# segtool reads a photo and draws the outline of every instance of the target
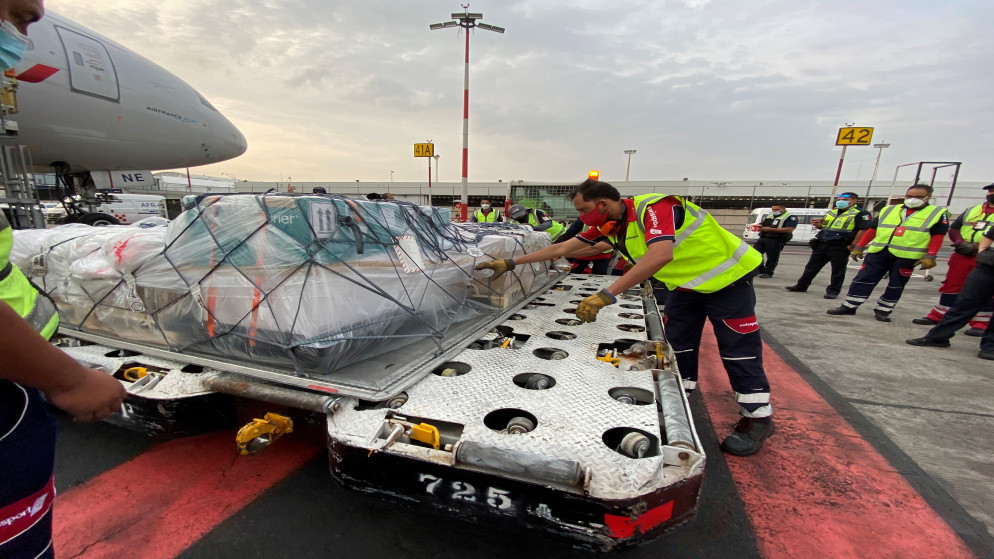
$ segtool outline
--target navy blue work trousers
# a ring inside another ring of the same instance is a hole
[[[0,379],[0,559],[47,559],[54,556],[51,541],[52,500],[55,492],[45,490],[53,476],[56,429],[55,419],[48,410],[40,392]]]
[[[889,273],[888,285],[877,302],[876,312],[889,315],[893,310],[903,293],[904,288],[912,275],[917,260],[897,257],[885,249],[879,252],[870,253],[865,256],[863,265],[852,282],[843,304],[851,308],[856,308],[868,300],[872,292],[883,276]]]
[[[750,417],[768,417],[772,412],[769,404],[770,386],[763,367],[761,337],[755,310],[756,297],[751,274],[714,293],[702,293],[677,289],[669,292],[664,314],[666,336],[675,354],[681,376],[687,389],[696,389],[701,338],[705,319],[710,320],[714,330],[722,362],[743,414]]]
[[[926,334],[926,338],[932,340],[947,340],[953,337],[957,330],[968,324],[973,316],[989,302],[994,295],[994,267],[979,264],[970,273],[956,298],[955,303],[945,314],[941,320]],[[988,323],[981,340],[980,349],[986,351],[994,351],[994,319]]]
[[[759,267],[759,272],[772,275],[777,267],[781,252],[787,243],[778,239],[766,238],[761,238],[754,243],[754,248],[761,254],[765,255],[765,263]]]
[[[845,240],[827,241],[816,240],[814,248],[801,276],[797,281],[796,285],[806,290],[813,280],[826,264],[831,263],[831,273],[830,282],[825,293],[832,295],[838,295],[841,291],[844,283],[848,261],[850,256],[850,251],[847,247]]]

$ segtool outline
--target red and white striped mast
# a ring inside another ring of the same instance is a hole
[[[466,34],[465,41],[464,95],[463,122],[462,175],[460,221],[468,221],[468,149],[469,127],[468,120],[469,114],[469,38],[471,29],[478,28],[504,34],[504,28],[476,22],[484,17],[482,13],[468,13],[469,4],[461,5],[464,9],[464,13],[454,13],[450,15],[454,21],[432,24],[428,27],[433,30],[451,27],[460,27],[464,29]]]

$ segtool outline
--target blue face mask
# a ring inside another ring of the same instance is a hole
[[[18,31],[16,27],[8,21],[4,21],[0,28],[0,64],[3,70],[12,68],[18,64],[22,59],[29,42],[27,37]]]
[[[838,200],[835,202],[835,206],[840,209],[846,209],[850,206],[850,202],[845,200]]]
[[[775,211],[773,213],[772,211],[772,216],[777,217],[783,214],[781,213],[783,212]]]

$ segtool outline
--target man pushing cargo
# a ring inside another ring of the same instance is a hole
[[[512,259],[495,260],[477,265],[476,270],[492,269],[496,278],[519,265],[569,256],[576,257],[599,253],[613,246],[635,265],[612,285],[583,300],[577,307],[576,317],[586,322],[593,322],[601,308],[615,303],[622,292],[652,277],[666,284],[670,292],[665,308],[667,339],[675,354],[685,388],[696,389],[701,338],[705,317],[712,323],[725,369],[736,395],[742,418],[721,445],[725,452],[741,456],[755,455],[775,429],[771,416],[770,389],[762,363],[762,344],[755,312],[755,295],[752,280],[763,257],[743,241],[725,230],[704,210],[679,196],[648,194],[622,200],[618,190],[606,182],[588,179],[574,189],[570,196],[582,222],[591,228],[573,239]]]

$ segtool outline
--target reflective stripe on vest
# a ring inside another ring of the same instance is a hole
[[[930,230],[946,213],[945,207],[929,206],[921,209],[906,217],[902,217],[904,205],[892,205],[885,208],[881,213],[874,240],[870,242],[867,249],[868,254],[879,252],[886,248],[895,256],[902,258],[917,259],[926,253],[931,239]],[[904,233],[900,236],[893,236],[897,227],[904,227]],[[887,241],[880,241],[884,236]]]
[[[837,209],[830,210],[825,216],[826,223],[823,225],[823,229],[853,231],[855,226],[854,222],[856,217],[859,213],[859,210],[855,208],[849,208],[840,215]]]
[[[58,316],[55,306],[49,298],[41,295],[18,268],[9,262],[9,256],[13,243],[13,236],[11,228],[6,218],[0,213],[0,300],[8,304],[38,332],[46,338],[50,338],[55,332],[58,326]]]
[[[499,216],[499,211],[492,209],[489,214],[484,215],[482,209],[475,212],[475,216],[478,222],[495,222]]]
[[[676,231],[673,250],[673,260],[653,275],[665,283],[669,289],[683,288],[705,293],[718,291],[755,269],[762,262],[762,256],[743,241],[723,228],[705,210],[675,195],[680,201],[685,213],[683,224]],[[666,195],[648,194],[634,197],[637,220],[628,224],[624,245],[628,254],[635,262],[648,252],[645,237],[644,217],[648,206],[663,199]],[[611,241],[618,242],[613,236]]]
[[[981,204],[970,209],[964,218],[963,224],[959,230],[962,237],[969,242],[979,242],[982,235],[994,225],[994,214],[985,214],[983,210],[985,204]],[[972,223],[979,221],[987,221],[987,226],[980,230],[974,229]]]
[[[566,229],[565,226],[553,220],[551,220],[552,225],[548,228],[541,232],[548,233],[554,242]],[[529,225],[535,228],[541,225],[534,211],[530,211],[529,214]]]

